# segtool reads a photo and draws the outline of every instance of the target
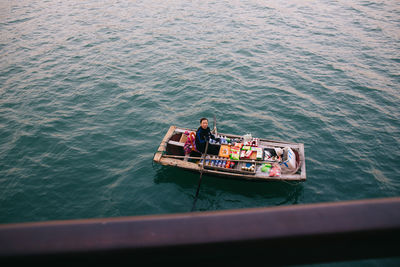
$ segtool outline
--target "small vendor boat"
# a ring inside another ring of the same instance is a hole
[[[243,179],[257,181],[306,181],[306,174],[304,144],[287,142],[275,141],[259,138],[253,138],[249,133],[243,136],[230,134],[218,133],[219,142],[211,140],[208,146],[206,153],[202,154],[193,150],[188,152],[188,147],[193,147],[193,137],[196,131],[190,129],[171,126],[162,141],[157,151],[154,156],[153,160],[159,164],[176,167],[192,171],[201,172],[205,174],[219,176],[236,179]]]

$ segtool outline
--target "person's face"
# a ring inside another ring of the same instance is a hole
[[[208,121],[207,120],[203,120],[201,123],[201,126],[203,129],[207,129],[208,125]]]

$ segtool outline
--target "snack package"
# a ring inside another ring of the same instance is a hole
[[[233,160],[239,160],[240,158],[240,149],[236,147],[232,147],[230,150],[231,154],[230,152],[230,158]]]
[[[259,147],[252,147],[252,149],[250,150],[255,151],[256,155],[256,159],[258,160],[262,160],[263,158],[263,149]]]
[[[246,152],[245,157],[246,158],[248,158],[252,155],[253,151],[250,150]]]
[[[236,143],[234,147],[236,147],[240,149],[243,147],[243,143]]]
[[[219,153],[219,157],[220,157],[228,158],[230,156],[231,152],[230,152],[231,150],[229,145],[221,145]]]
[[[250,158],[251,154],[252,156],[253,151],[251,150],[245,151],[247,150],[241,150],[240,157],[241,158],[246,158],[246,159]]]

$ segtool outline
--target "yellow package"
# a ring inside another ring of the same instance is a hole
[[[219,152],[219,157],[229,158],[230,154],[231,154],[231,150],[229,145],[221,145]]]

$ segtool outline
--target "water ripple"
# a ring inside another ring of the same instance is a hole
[[[400,128],[399,89],[400,80],[399,3],[395,1],[338,1],[334,2],[274,1],[157,1],[6,1],[0,11],[0,163],[0,222],[31,221],[184,212],[190,208],[199,175],[166,168],[153,167],[151,159],[165,133],[170,125],[198,128],[198,118],[217,116],[219,131],[242,134],[250,132],[255,136],[305,143],[308,181],[295,189],[279,183],[262,186],[233,181],[217,181],[207,177],[198,205],[203,210],[267,206],[392,196],[399,195]]]

